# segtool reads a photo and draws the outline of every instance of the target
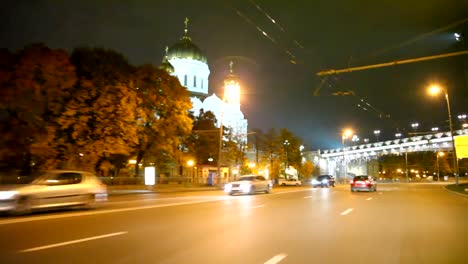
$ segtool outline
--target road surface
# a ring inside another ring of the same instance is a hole
[[[380,184],[376,193],[351,193],[346,185],[333,188],[283,187],[274,189],[272,193],[230,197],[219,191],[184,193],[128,195],[113,198],[106,204],[95,210],[74,210],[40,213],[22,217],[0,217],[0,249],[1,263],[207,263],[221,264],[240,263],[246,264],[347,263],[468,263],[468,198],[447,192],[438,184]]]

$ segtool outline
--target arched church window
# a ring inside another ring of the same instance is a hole
[[[187,75],[184,75],[184,86],[187,86]]]
[[[195,87],[197,87],[196,82],[196,76],[194,76],[194,80],[193,85]]]

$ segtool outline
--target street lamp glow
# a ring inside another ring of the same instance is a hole
[[[352,136],[353,135],[353,131],[350,129],[346,129],[343,131],[342,138],[345,139],[346,139]]]
[[[191,167],[196,163],[192,160],[188,160],[187,163],[188,166]]]
[[[374,134],[377,135],[378,135],[382,132],[379,130],[374,130]]]
[[[396,132],[395,137],[399,138],[403,135],[401,133],[397,133]]]
[[[439,150],[438,155],[440,157],[442,157],[446,154],[444,152],[440,151]]]
[[[439,85],[437,84],[433,84],[429,86],[428,91],[430,95],[435,96],[442,92],[443,88]]]
[[[456,41],[460,41],[461,37],[461,34],[457,32],[456,33],[455,31],[454,36],[456,40]]]
[[[415,129],[419,127],[419,123],[412,123],[411,126],[414,130]]]
[[[439,128],[437,127],[433,127],[432,126],[431,131],[435,132],[439,131]]]

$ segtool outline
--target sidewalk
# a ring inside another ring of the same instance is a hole
[[[117,195],[136,194],[159,193],[185,192],[204,191],[210,191],[221,190],[219,187],[215,186],[200,185],[188,184],[157,184],[153,186],[137,185],[108,185],[107,187],[109,195],[113,196]]]

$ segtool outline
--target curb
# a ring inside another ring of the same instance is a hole
[[[466,194],[450,190],[447,188],[447,185],[443,187],[446,191],[453,194],[458,195],[465,198],[468,198],[468,194]]]

